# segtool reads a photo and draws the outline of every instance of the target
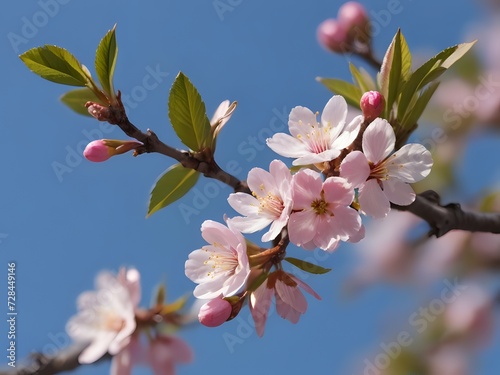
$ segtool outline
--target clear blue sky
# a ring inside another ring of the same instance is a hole
[[[181,69],[201,91],[210,115],[223,99],[238,100],[238,108],[219,139],[217,157],[223,168],[230,160],[238,160],[236,175],[243,180],[252,166],[267,167],[275,155],[263,145],[271,127],[286,129],[282,121],[293,106],[302,105],[321,111],[331,94],[313,79],[317,76],[348,77],[347,60],[325,52],[315,41],[316,26],[327,17],[335,17],[341,1],[276,1],[252,0],[233,1],[232,10],[219,15],[211,1],[56,1],[57,7],[45,8],[41,5],[55,1],[8,1],[4,2],[0,18],[0,41],[3,95],[0,104],[0,168],[2,175],[0,202],[0,292],[0,315],[5,312],[7,261],[17,262],[18,358],[25,358],[31,351],[52,350],[54,344],[65,341],[64,324],[76,311],[75,300],[82,291],[93,288],[94,276],[102,269],[116,270],[121,266],[137,266],[143,277],[143,306],[148,304],[154,285],[165,279],[171,300],[191,291],[194,286],[183,274],[188,253],[204,244],[199,229],[204,219],[222,220],[223,213],[235,214],[225,201],[230,189],[204,179],[197,184],[198,191],[206,191],[210,198],[204,202],[192,191],[182,202],[199,210],[185,221],[177,203],[145,220],[149,190],[158,176],[173,162],[159,155],[117,157],[99,165],[85,161],[77,150],[87,143],[87,137],[123,138],[121,132],[74,113],[57,101],[68,88],[34,76],[16,56],[32,47],[51,43],[67,48],[92,70],[95,49],[103,34],[116,23],[119,53],[114,86],[132,98],[128,117],[141,129],[151,128],[168,144],[181,147],[169,125],[166,105],[170,84]],[[376,287],[349,301],[341,296],[342,284],[352,270],[353,257],[348,247],[343,247],[320,263],[335,270],[325,276],[308,277],[307,281],[323,297],[323,301],[309,299],[309,310],[296,326],[272,314],[262,340],[243,323],[250,318],[246,308],[238,319],[214,330],[200,327],[180,333],[195,350],[195,363],[179,368],[178,374],[220,373],[261,374],[281,373],[350,374],[375,347],[395,331],[386,314],[403,319],[418,298],[401,289]],[[380,57],[399,26],[413,49],[429,55],[463,40],[467,25],[484,16],[475,2],[401,0],[388,19],[388,1],[364,2],[369,10],[378,14],[380,27],[375,46]],[[497,374],[500,341],[497,333],[496,344],[481,357],[480,374]],[[151,70],[160,72],[156,89],[138,89]],[[106,373],[110,362],[95,367],[81,367],[76,374]],[[226,333],[242,338],[230,351],[223,338]],[[477,167],[477,182],[492,176],[491,169]],[[0,354],[6,346],[6,324],[0,324]],[[53,171],[54,162],[68,166],[67,172],[59,176]],[[8,39],[11,32],[25,39],[17,45]],[[291,249],[294,256],[310,255]],[[0,364],[6,363],[2,353]]]

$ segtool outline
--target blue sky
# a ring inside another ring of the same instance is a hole
[[[67,48],[92,70],[96,46],[106,31],[116,23],[119,53],[114,86],[130,97],[129,119],[143,130],[150,128],[171,146],[182,147],[169,125],[166,106],[169,89],[178,71],[182,70],[200,90],[210,116],[223,99],[238,100],[238,108],[220,135],[216,157],[223,168],[231,162],[236,176],[244,180],[249,169],[257,165],[265,169],[276,156],[264,146],[271,129],[284,130],[288,111],[297,104],[321,111],[331,94],[313,78],[320,76],[348,78],[347,59],[324,51],[315,41],[316,26],[327,17],[335,17],[341,1],[221,1],[229,6],[227,12],[218,13],[212,1],[85,1],[66,0],[12,1],[5,2],[0,17],[0,44],[4,94],[0,103],[0,167],[3,175],[0,202],[0,280],[6,279],[8,261],[17,262],[18,358],[24,358],[32,351],[48,351],[69,341],[63,329],[68,318],[76,312],[75,299],[81,292],[92,288],[95,275],[102,269],[118,270],[119,266],[135,266],[142,273],[144,306],[148,304],[154,285],[166,280],[170,300],[190,292],[194,286],[184,275],[184,262],[191,251],[203,245],[199,229],[205,218],[221,221],[224,214],[234,214],[226,201],[230,189],[204,179],[181,201],[198,211],[189,217],[183,216],[177,203],[145,220],[149,192],[156,178],[174,162],[159,155],[123,156],[96,165],[81,158],[81,148],[92,138],[124,138],[119,130],[76,114],[58,102],[58,97],[70,88],[46,81],[32,74],[16,56],[27,49],[48,43]],[[347,246],[330,255],[314,253],[323,266],[335,269],[330,274],[306,278],[323,298],[323,302],[309,299],[309,310],[296,326],[271,315],[263,339],[248,329],[249,310],[245,309],[236,320],[215,329],[197,327],[180,333],[195,350],[195,364],[179,368],[178,374],[218,373],[261,374],[280,373],[350,374],[395,330],[386,317],[388,312],[401,311],[397,319],[403,321],[412,307],[412,296],[400,288],[373,288],[353,300],[346,300],[341,294],[342,284],[352,270],[353,257]],[[364,2],[379,26],[375,46],[379,58],[400,26],[411,48],[428,56],[463,39],[467,26],[486,16],[474,2],[390,1]],[[496,344],[481,357],[480,374],[495,374],[499,359],[493,354],[500,346],[497,333]],[[492,177],[491,169],[477,167],[472,191],[482,188],[479,182]],[[106,373],[109,362],[95,367],[80,367],[75,374]],[[159,84],[151,89],[143,89],[143,81],[149,74]],[[0,352],[6,345],[6,324],[0,325]],[[240,339],[230,347],[225,341],[229,334]],[[65,165],[64,173],[55,173],[54,166]],[[292,255],[302,257],[305,253],[291,248]],[[489,145],[491,150],[498,150],[498,142]],[[7,288],[0,286],[2,299]],[[13,33],[21,38],[13,42]]]

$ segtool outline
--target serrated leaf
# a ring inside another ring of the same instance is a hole
[[[283,260],[287,261],[298,268],[306,272],[314,274],[324,274],[330,272],[331,270],[308,262],[303,260],[298,259],[296,258],[288,257]]]
[[[66,105],[74,111],[82,115],[91,116],[84,104],[88,101],[99,103],[105,105],[97,96],[93,91],[87,88],[83,88],[70,91],[64,94],[59,99]]]
[[[88,78],[80,62],[67,50],[57,46],[49,45],[34,48],[25,52],[19,56],[28,68],[36,74],[43,78],[56,83],[74,86],[85,86],[89,83]]]
[[[170,121],[176,133],[184,144],[194,151],[199,151],[205,144],[209,144],[210,128],[210,123],[206,113],[205,105],[198,91],[186,76],[181,71],[177,76],[170,91],[168,104]]]
[[[326,78],[318,77],[317,80],[323,84],[331,91],[336,94],[343,96],[346,100],[348,104],[357,108],[360,108],[360,100],[363,93],[361,91],[358,87],[352,84],[342,80],[331,78]]]
[[[102,87],[107,94],[112,97],[114,96],[113,79],[117,56],[118,52],[118,48],[116,42],[115,25],[112,29],[108,31],[99,44],[96,52],[95,63],[95,67],[98,79],[102,86]]]
[[[410,127],[417,123],[422,114],[431,98],[438,86],[439,86],[440,82],[432,82],[428,87],[428,88],[424,90],[415,102],[411,110],[408,114],[403,120],[401,124],[402,128]]]
[[[184,196],[196,183],[199,177],[200,173],[192,169],[185,168],[180,164],[176,164],[168,169],[157,181],[151,193],[147,216],[148,217],[159,210],[165,207]]]
[[[454,63],[459,59],[474,45],[476,41],[473,42],[460,44],[448,48],[440,52],[435,56],[430,59],[417,69],[414,72],[403,86],[401,92],[401,96],[398,105],[398,120],[402,120],[410,109],[411,110],[410,104],[415,93],[433,80],[438,78],[442,74]]]

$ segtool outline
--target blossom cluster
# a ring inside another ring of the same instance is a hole
[[[173,375],[175,371],[175,364],[191,362],[193,355],[191,349],[183,340],[170,334],[165,334],[159,329],[148,329],[147,334],[147,339],[141,335],[137,322],[139,316],[144,315],[144,310],[138,309],[141,296],[140,273],[133,268],[127,270],[123,267],[117,276],[105,270],[96,277],[96,290],[82,293],[79,297],[77,303],[79,312],[68,321],[66,328],[69,335],[74,341],[83,343],[87,345],[78,358],[79,363],[84,364],[93,363],[100,359],[107,353],[113,356],[110,375],[129,375],[133,366],[140,365],[151,367],[155,375]],[[161,314],[155,314],[156,321],[161,318]]]
[[[374,111],[380,113],[383,99],[379,93],[371,92],[361,98],[364,113],[347,122],[348,106],[343,96],[333,96],[326,105],[318,122],[318,114],[305,107],[297,106],[290,113],[288,122],[290,134],[278,133],[267,140],[267,145],[281,156],[293,158],[293,174],[282,160],[272,160],[268,171],[258,168],[251,169],[246,180],[252,195],[241,192],[231,193],[228,200],[231,207],[241,215],[226,219],[226,225],[209,220],[205,221],[201,228],[203,238],[210,244],[191,253],[185,267],[186,275],[198,285],[194,291],[194,297],[211,300],[200,314],[200,321],[209,326],[216,326],[235,316],[246,298],[255,321],[258,334],[262,336],[272,296],[276,297],[276,307],[280,316],[295,323],[306,310],[307,302],[298,287],[319,298],[309,286],[281,269],[283,241],[288,241],[306,250],[321,249],[332,253],[343,242],[359,242],[365,236],[362,215],[385,218],[393,205],[411,205],[416,196],[410,184],[421,180],[429,174],[433,163],[430,152],[421,144],[408,144],[395,151],[396,137],[392,126],[387,120],[374,116]],[[242,233],[252,233],[267,229],[260,239],[264,242],[282,243],[271,249],[250,249]]]

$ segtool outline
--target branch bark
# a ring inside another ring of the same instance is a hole
[[[413,203],[408,206],[404,206],[392,205],[393,208],[402,211],[406,211],[410,212],[426,221],[430,225],[431,229],[428,236],[436,235],[436,237],[440,237],[452,230],[464,230],[472,232],[481,232],[500,233],[500,213],[485,213],[465,211],[461,208],[460,204],[452,203],[443,206],[440,202],[440,196],[432,190],[428,190],[418,195]]]

